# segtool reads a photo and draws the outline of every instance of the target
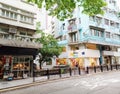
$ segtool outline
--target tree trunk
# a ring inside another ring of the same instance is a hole
[[[41,70],[42,68],[42,62],[44,61],[40,60],[39,61],[39,66]]]
[[[40,62],[40,69],[42,69],[42,62]]]

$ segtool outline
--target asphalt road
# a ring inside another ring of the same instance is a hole
[[[120,94],[120,71],[114,71],[110,72],[106,72],[97,74],[93,74],[89,75],[90,74],[83,76],[73,77],[59,80],[35,86],[30,87],[17,90],[1,93],[2,94]]]

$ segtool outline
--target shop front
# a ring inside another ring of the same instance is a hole
[[[74,51],[70,51],[69,54],[69,61],[72,67],[76,66],[76,65],[82,68],[83,67],[91,66],[95,66],[99,65],[99,62],[100,54],[99,50],[84,49],[80,50]]]
[[[102,63],[107,65],[114,64],[119,64],[120,53],[119,52],[111,51],[103,51],[104,62]]]
[[[12,77],[12,79],[16,79],[25,78],[32,76],[32,69],[33,61],[37,53],[37,49],[24,48],[8,47],[4,47],[6,46],[2,47],[1,46],[0,53],[0,79],[6,79],[10,77]]]
[[[56,65],[67,65],[67,59],[65,58],[57,58],[56,61]]]

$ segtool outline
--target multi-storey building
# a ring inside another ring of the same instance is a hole
[[[23,77],[23,74],[28,74],[28,76],[30,76],[32,71],[31,72],[32,68],[33,60],[38,50],[41,46],[41,44],[36,43],[34,38],[33,36],[36,30],[36,24],[35,26],[36,20],[36,11],[35,13],[36,7],[32,4],[26,3],[25,1],[21,0],[0,0],[0,78],[2,78],[8,76],[9,72],[12,72],[16,78],[21,77]]]
[[[74,66],[77,64],[82,67],[89,66],[91,66],[103,64],[114,64],[119,63],[120,53],[119,51],[118,53],[118,49],[120,46],[120,21],[118,17],[118,14],[119,10],[116,4],[117,4],[116,0],[107,0],[105,1],[109,4],[103,9],[105,12],[105,14],[103,15],[90,16],[83,14],[82,15],[82,10],[80,7],[76,7],[75,11],[73,13],[74,15],[72,19],[67,19],[63,22],[60,22],[61,25],[60,30],[57,36],[57,37],[59,40],[59,44],[64,46],[64,50],[57,60],[57,64],[68,64],[72,66]]]

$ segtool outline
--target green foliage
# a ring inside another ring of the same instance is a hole
[[[100,14],[104,14],[104,11],[102,9],[103,6],[106,6],[106,3],[104,1],[100,0],[83,0],[85,1],[81,3],[81,7],[82,5],[84,9],[83,12],[84,13],[91,16],[93,15]]]
[[[53,56],[59,56],[62,51],[62,47],[59,46],[56,39],[51,35],[45,35],[45,33],[41,31],[41,34],[42,36],[36,40],[37,42],[42,44],[43,46],[43,47],[39,49],[39,53],[41,53],[42,57],[41,59],[40,57],[40,64],[46,62],[50,61]]]
[[[98,14],[102,14],[104,13],[102,9],[105,5],[106,7],[106,4],[104,0],[28,0],[26,1],[31,2],[37,4],[40,9],[42,6],[45,6],[46,10],[48,10],[50,15],[55,16],[59,19],[62,20],[67,19],[65,18],[71,17],[73,16],[72,12],[73,12],[77,5],[83,7],[83,13],[84,13],[91,16],[94,15]]]

